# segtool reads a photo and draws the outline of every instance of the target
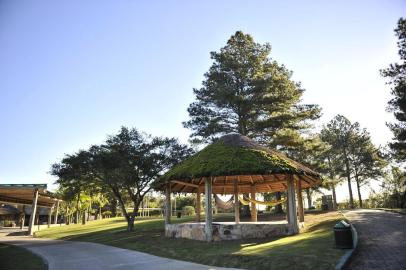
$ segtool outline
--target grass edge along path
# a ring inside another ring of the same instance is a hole
[[[15,270],[45,270],[48,268],[42,258],[38,256],[26,249],[21,247],[0,243],[0,269]]]
[[[306,225],[301,234],[287,237],[262,239],[251,239],[215,242],[210,243],[185,239],[174,239],[164,237],[163,224],[163,219],[145,219],[136,221],[134,233],[125,232],[126,224],[122,218],[115,218],[91,222],[86,225],[72,225],[52,228],[37,232],[36,237],[92,242],[149,253],[158,256],[217,266],[250,269],[333,269],[345,251],[334,248],[334,242],[333,227],[335,223],[345,218],[338,212],[328,212],[326,213],[309,213],[305,215]],[[192,216],[180,219],[173,219],[174,222],[184,222],[192,219]]]

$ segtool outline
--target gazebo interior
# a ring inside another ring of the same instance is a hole
[[[157,190],[165,191],[166,196],[165,205],[165,234],[169,237],[211,241],[227,240],[298,234],[300,225],[304,223],[304,215],[302,193],[302,189],[320,184],[321,178],[319,174],[299,163],[278,152],[262,146],[248,138],[237,133],[232,133],[224,136],[171,169],[155,184]],[[269,193],[286,191],[286,201],[287,219],[279,222],[258,222],[257,206],[256,193]],[[196,193],[196,222],[171,224],[171,193]],[[219,195],[233,195],[234,222],[213,222],[212,194]],[[240,222],[240,200],[250,204],[251,216],[250,222]],[[205,211],[205,222],[201,222],[201,194],[204,194],[206,204]],[[242,194],[250,194],[248,199]]]

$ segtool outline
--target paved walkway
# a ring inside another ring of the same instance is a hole
[[[0,235],[0,242],[21,246],[41,256],[47,261],[49,270],[103,270],[107,269],[122,270],[136,269],[149,270],[165,270],[163,269],[178,270],[195,269],[199,270],[218,269],[232,269],[230,268],[220,268],[176,260],[159,257],[140,252],[113,247],[100,244],[83,242],[67,241],[54,240],[21,236],[8,236]]]
[[[404,215],[378,210],[356,210],[345,212],[346,216],[355,226],[359,236],[359,242],[358,249],[347,268],[348,269],[406,269],[406,215]]]

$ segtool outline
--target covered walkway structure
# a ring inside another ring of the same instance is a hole
[[[31,213],[28,225],[28,234],[32,235],[34,231],[34,225],[39,222],[38,219],[38,209],[39,207],[48,209],[48,228],[51,224],[52,220],[52,213],[55,209],[54,225],[58,223],[58,218],[59,204],[62,200],[56,198],[54,194],[48,191],[47,191],[47,184],[0,184],[0,203],[16,205],[20,208],[21,212],[19,223],[22,230],[25,222],[25,209],[28,205],[31,209]]]
[[[262,146],[247,137],[236,133],[232,133],[224,136],[219,139],[183,162],[175,166],[170,170],[159,180],[154,184],[157,190],[165,190],[166,197],[165,230],[167,236],[188,238],[207,241],[248,238],[295,234],[299,232],[299,225],[304,222],[304,214],[302,194],[302,189],[321,184],[321,176],[312,170],[278,152]],[[286,191],[287,222],[272,223],[257,222],[256,199],[256,193],[270,193]],[[196,223],[171,224],[171,196],[172,192],[183,193],[196,193]],[[213,223],[212,210],[212,194],[224,195],[229,194],[234,195],[234,205],[235,223]],[[240,223],[239,208],[239,198],[243,194],[250,194],[251,210],[251,222]],[[201,196],[203,192],[205,197],[205,223],[200,223],[201,205]]]

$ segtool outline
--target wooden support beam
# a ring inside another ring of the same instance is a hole
[[[166,201],[165,206],[165,225],[170,224],[171,222],[171,186],[169,182],[166,186],[165,195],[166,195],[165,198]]]
[[[294,182],[293,175],[289,175],[288,177],[287,184],[288,209],[288,221],[289,225],[291,225],[292,231],[295,235],[296,234],[300,231],[299,230],[297,219],[296,205],[295,196],[295,187]]]
[[[304,214],[303,201],[302,194],[301,181],[300,177],[297,177],[296,180],[296,187],[297,199],[299,218],[299,222],[304,222]]]
[[[172,180],[169,182],[179,184],[192,187],[196,187],[195,188],[199,186],[199,185],[194,184],[186,182],[174,180]]]
[[[196,221],[199,222],[200,222],[201,218],[201,195],[200,190],[201,189],[197,188],[196,195]]]
[[[37,210],[37,204],[39,193],[38,195],[38,190],[37,187],[34,191],[33,199],[32,204],[31,210],[31,214],[29,222],[28,235],[33,235],[33,231],[35,223],[35,217]]]
[[[240,222],[239,207],[238,188],[238,179],[235,179],[234,182],[234,204],[235,210],[234,208],[235,218],[235,223],[238,224]]]
[[[257,222],[257,213],[256,204],[255,202],[251,202],[251,221],[253,222]],[[256,200],[256,189],[255,185],[252,185],[251,188],[251,198],[252,200]]]
[[[212,218],[212,179],[208,177],[205,180],[205,206],[206,204],[205,213],[205,229],[206,241],[211,242],[213,239]]]

